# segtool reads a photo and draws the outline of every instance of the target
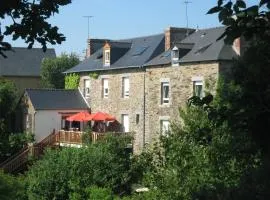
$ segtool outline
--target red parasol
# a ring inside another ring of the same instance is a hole
[[[78,113],[77,113],[67,118],[66,119],[66,120],[71,121],[81,121],[79,122],[84,121],[89,121],[88,118],[92,116],[87,112],[80,112]]]
[[[92,115],[88,117],[87,120],[98,121],[114,121],[116,118],[113,116],[107,113],[103,112],[96,112],[98,113],[90,114]]]

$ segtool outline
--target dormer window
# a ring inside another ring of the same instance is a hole
[[[103,48],[103,66],[106,67],[110,66],[111,62],[111,54],[110,56],[111,50],[111,45],[107,42],[106,42]]]
[[[104,62],[104,66],[110,66],[110,50],[105,50],[105,55]]]
[[[172,66],[178,66],[179,65],[178,60],[179,62],[179,50],[176,46],[172,49],[171,56],[172,62]]]

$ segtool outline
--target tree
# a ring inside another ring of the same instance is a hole
[[[80,148],[65,148],[59,151],[53,150],[46,152],[42,160],[37,161],[27,174],[26,180],[28,185],[27,192],[29,199],[88,199],[88,197],[97,196],[108,196],[112,190],[115,194],[125,193],[129,191],[131,178],[130,177],[130,154],[125,149],[126,145],[125,138],[118,137],[120,138],[107,138],[106,141],[93,144]]]
[[[237,37],[243,36],[246,40],[250,40],[252,38],[268,41],[270,40],[270,11],[269,13],[270,5],[270,0],[260,0],[258,5],[254,5],[247,7],[244,0],[218,0],[217,5],[209,10],[208,14],[218,13],[219,20],[222,24],[227,26],[226,30],[221,37],[225,37],[225,41],[232,43]]]
[[[0,79],[0,111],[1,109],[0,116],[0,120],[4,120],[14,109],[17,102],[18,97],[17,96],[17,91],[16,87],[14,83],[8,80],[1,78]]]
[[[65,75],[62,73],[65,71],[76,65],[80,63],[79,57],[75,54],[71,54],[69,55],[65,54],[61,54],[61,56],[56,58],[46,58],[42,61],[41,72],[41,78],[43,87],[52,88],[62,89],[65,88]]]
[[[7,25],[3,31],[3,33],[0,27],[0,55],[5,57],[4,51],[11,50],[11,45],[4,41],[4,36],[11,35],[14,41],[20,37],[28,44],[28,48],[32,48],[32,47],[36,41],[41,44],[44,51],[46,51],[47,43],[56,44],[56,43],[61,44],[61,42],[65,41],[65,37],[60,33],[58,31],[58,27],[51,25],[48,21],[49,18],[56,13],[59,13],[59,7],[71,3],[71,0],[41,0],[37,1],[33,0],[1,0],[0,5],[0,20],[3,19],[9,18],[12,20],[12,24]]]

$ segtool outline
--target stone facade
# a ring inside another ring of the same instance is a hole
[[[168,120],[175,123],[179,122],[179,107],[185,106],[188,99],[193,96],[193,81],[197,79],[202,80],[203,84],[203,90],[209,90],[213,93],[216,86],[216,81],[218,77],[220,69],[219,63],[215,62],[210,62],[208,63],[204,63],[182,64],[179,66],[171,66],[163,67],[165,66],[150,67],[146,69],[146,129],[145,127],[146,142],[150,144],[158,138],[160,134],[160,130],[161,126],[160,121],[164,119]],[[164,81],[169,82],[169,103],[162,105],[161,98],[161,83]],[[205,85],[209,85],[212,86],[206,89]]]
[[[90,96],[87,100],[93,113],[100,111],[106,112],[114,115],[119,123],[122,123],[122,115],[126,113],[129,117],[129,131],[135,131],[134,151],[138,152],[143,149],[144,144],[151,144],[160,136],[160,121],[165,119],[171,122],[179,122],[179,107],[184,106],[189,98],[193,95],[193,81],[197,79],[202,80],[203,84],[203,90],[214,93],[218,76],[229,71],[231,64],[228,62],[208,62],[206,63],[196,63],[182,64],[179,66],[160,66],[132,69],[111,70],[100,72],[98,78],[93,78],[86,74],[81,74],[80,83],[80,89],[83,91],[85,79],[90,79]],[[169,83],[169,103],[164,106],[161,102],[161,83],[165,81]],[[130,85],[129,98],[122,98],[123,77],[129,77]],[[109,85],[109,89],[108,98],[104,98],[102,94],[103,92],[102,79],[108,79]],[[208,85],[207,89],[205,85]]]
[[[97,79],[90,77],[89,74],[81,74],[79,86],[82,92],[84,87],[84,79],[90,79],[90,96],[87,100],[91,108],[91,112],[94,113],[98,111],[105,112],[114,115],[119,123],[122,123],[122,115],[126,113],[129,117],[129,131],[133,131],[137,134],[135,134],[134,150],[137,151],[143,147],[144,141],[144,96],[144,78],[145,74],[143,69],[124,69],[120,70],[112,70],[108,71],[100,72]],[[122,83],[124,77],[129,77],[129,97],[125,99],[122,95]],[[109,88],[108,97],[106,98],[103,97],[103,92],[102,79],[108,79],[108,84]]]

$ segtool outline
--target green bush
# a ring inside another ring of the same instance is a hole
[[[129,193],[131,185],[130,160],[130,154],[125,150],[126,142],[120,138],[111,138],[101,142],[80,148],[65,148],[60,151],[52,150],[48,150],[45,154],[42,160],[38,161],[29,171],[26,178],[28,183],[27,192],[29,199],[62,199],[77,198],[86,199],[89,194],[89,191],[93,193],[99,189],[93,188],[87,192],[85,189],[94,186],[101,188],[109,188],[115,194]]]

